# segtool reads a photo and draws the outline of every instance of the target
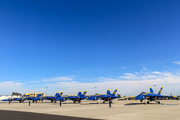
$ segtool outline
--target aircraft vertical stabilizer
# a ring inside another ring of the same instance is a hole
[[[59,96],[59,92],[58,91],[55,95],[56,97]]]
[[[150,88],[150,93],[154,94],[154,92],[151,86]]]
[[[85,92],[81,95],[84,96],[85,96],[87,92],[88,91],[83,91]]]
[[[111,90],[107,89],[107,94],[110,95],[111,95],[110,91]]]
[[[39,97],[43,94],[39,94],[35,97]]]
[[[59,95],[61,97],[63,93],[62,91]]]
[[[80,90],[78,93],[78,96],[81,96],[82,95]]]
[[[115,90],[112,95],[115,95],[118,89],[115,89]]]
[[[162,86],[158,94],[158,95],[162,95],[161,94],[163,88]]]

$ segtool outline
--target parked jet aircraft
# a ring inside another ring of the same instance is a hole
[[[4,99],[1,101],[17,101],[22,102],[23,101],[25,97],[30,97],[26,95],[27,96],[23,96],[19,98],[12,98]]]
[[[22,100],[33,100],[34,103],[34,99],[39,98],[43,96],[43,94],[39,94],[35,97],[26,97]]]
[[[32,99],[37,98],[38,98],[42,96],[43,96],[44,93],[41,94],[37,94],[37,96],[35,97],[31,97],[28,95],[23,95],[22,97],[18,98],[13,98],[13,101],[19,101],[19,103],[23,102],[25,100],[33,100],[33,102],[35,101]]]
[[[107,90],[107,94],[101,94],[92,96],[86,99],[89,100],[103,100],[103,103],[106,103],[104,102],[112,99],[119,98],[119,97],[115,95],[117,91],[117,88],[113,93],[112,95],[109,89]]]
[[[13,98],[6,98],[8,99],[4,99],[1,101],[13,101]]]
[[[62,96],[63,92],[60,93],[60,95],[58,91],[55,95],[56,96],[46,96],[42,98],[38,98],[34,99],[35,101],[40,100],[51,100],[51,104],[53,101],[56,102],[56,99]]]
[[[141,102],[142,104],[143,99],[145,103],[148,104],[149,104],[150,101],[154,101],[158,103],[159,105],[160,103],[159,98],[168,97],[169,98],[173,98],[173,96],[167,96],[161,95],[161,93],[163,88],[162,86],[158,94],[154,94],[154,92],[152,88],[150,86],[150,93],[146,92],[143,92],[136,96],[135,99],[139,99]]]
[[[81,91],[79,91],[77,96],[71,96],[73,95],[65,96],[63,101],[70,100],[71,100],[75,103],[77,100],[80,104],[81,102],[81,100],[88,98],[85,96],[87,92],[86,90],[82,95]]]
[[[65,98],[60,95],[61,96],[59,96],[54,100],[57,101],[61,101],[59,100],[64,101],[65,101]]]

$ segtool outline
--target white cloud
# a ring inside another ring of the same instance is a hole
[[[158,71],[155,71],[151,73],[158,74],[165,74],[163,73]]]
[[[141,70],[147,70],[147,68],[145,67]]]
[[[153,75],[148,75],[146,76],[142,76],[140,77],[148,79],[153,78],[157,78],[159,76]]]
[[[173,61],[175,62],[171,62],[178,65],[180,65],[180,61]]]
[[[29,89],[27,88],[25,83],[16,82],[12,81],[8,81],[6,82],[0,82],[0,95],[11,95],[13,91],[14,92],[18,92],[22,94],[32,92],[43,92],[43,88],[42,90],[39,85],[38,88],[36,85],[36,89],[32,88],[34,89]],[[29,84],[28,87],[30,88]]]
[[[78,91],[83,91],[87,90],[89,92],[86,94],[94,94],[95,92],[95,88],[93,87],[97,87],[97,92],[100,93],[106,93],[106,89],[110,89],[112,93],[115,89],[118,89],[118,93],[122,95],[136,95],[143,91],[149,92],[149,87],[153,87],[153,85],[156,85],[157,91],[162,86],[164,86],[163,94],[168,95],[172,92],[175,96],[180,94],[180,72],[176,72],[176,73],[154,71],[152,72],[146,72],[138,74],[128,73],[124,73],[124,76],[122,76],[118,78],[111,78],[101,77],[95,78],[93,79],[97,81],[95,82],[90,82],[84,83],[76,81],[75,82],[72,78],[66,77],[65,77],[48,78],[49,82],[43,82],[39,85],[33,87],[36,83],[33,84],[33,81],[31,84],[32,87],[29,86],[29,82],[28,84],[24,83],[17,83],[12,81],[6,82],[1,82],[0,85],[0,94],[10,93],[15,91],[18,92],[23,93],[23,94],[27,92],[45,92],[45,88],[47,85],[48,89],[48,95],[53,95],[57,92],[59,92],[63,91],[65,95],[72,94],[77,94]],[[86,81],[90,81],[89,79]]]
[[[135,79],[136,77],[137,76],[132,73],[124,73],[124,76],[117,77],[119,78],[130,79]]]
[[[47,82],[60,81],[71,81],[73,79],[69,77],[55,77],[53,78],[43,78],[44,80],[42,81]]]
[[[125,67],[122,68],[125,69]]]
[[[172,76],[173,75],[168,72],[163,72],[156,71],[152,72],[152,73],[160,75],[168,76]]]
[[[6,89],[11,89],[12,91],[16,91],[21,88],[21,86],[23,86],[23,83],[16,83],[12,81],[8,81],[8,82],[2,82],[0,84],[1,91],[3,91],[4,92],[4,90],[6,90]],[[4,90],[3,90],[4,89]]]
[[[106,77],[100,78],[102,80],[98,82],[80,83],[82,82],[72,81],[59,82],[55,84],[49,84],[49,87],[52,88],[60,88],[63,92],[64,90],[64,94],[77,94],[78,91],[82,91],[82,92],[86,90],[88,91],[88,94],[94,94],[95,90],[94,86],[95,87],[97,87],[97,92],[100,93],[106,93],[106,89],[110,89],[112,93],[115,89],[118,89],[118,93],[122,95],[136,95],[143,91],[149,92],[149,87],[153,87],[154,84],[157,85],[157,90],[159,90],[161,86],[164,86],[163,94],[167,94],[168,95],[173,92],[173,94],[180,94],[180,87],[179,89],[180,81],[180,76],[176,75],[169,76],[161,75],[160,76],[156,75],[145,75],[141,76],[135,76],[139,79],[133,80],[131,78],[126,80],[122,80],[120,77],[119,79],[105,78]],[[134,75],[129,73],[128,73],[125,75]],[[153,73],[148,73],[151,74]]]

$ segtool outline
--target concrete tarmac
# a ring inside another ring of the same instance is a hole
[[[71,101],[66,104],[64,102],[60,108],[59,103],[31,103],[30,107],[28,103],[20,103],[16,102],[9,105],[8,102],[4,102],[0,104],[0,110],[18,111],[25,112],[39,113],[51,115],[60,115],[59,117],[63,116],[72,117],[75,119],[74,117],[78,117],[78,119],[83,118],[99,119],[116,120],[122,119],[125,120],[145,120],[143,119],[150,120],[157,120],[161,119],[166,120],[180,120],[180,101],[174,100],[161,100],[161,104],[156,104],[155,102],[148,104],[141,104],[140,101],[136,100],[124,100],[120,101],[114,100],[111,108],[110,109],[108,103],[102,104],[102,100],[98,105],[96,101],[87,101],[85,100],[80,104],[77,103],[75,104]],[[35,116],[31,115],[33,119]],[[18,119],[14,119],[12,120],[16,120]],[[3,113],[6,114],[7,116],[7,113]],[[1,113],[0,116],[2,115]]]
[[[40,113],[24,112],[16,111],[4,110],[0,110],[0,120],[97,120],[95,119],[84,118],[76,117],[72,117],[59,115],[55,115],[45,114]]]

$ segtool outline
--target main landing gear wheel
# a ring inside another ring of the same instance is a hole
[[[142,100],[139,101],[142,103]]]
[[[159,104],[160,104],[160,101],[156,102]]]
[[[149,104],[149,101],[147,101],[147,104]]]
[[[76,102],[75,100],[74,103]]]
[[[105,101],[102,102],[105,103]]]
[[[51,104],[53,101],[54,100],[51,100]]]

